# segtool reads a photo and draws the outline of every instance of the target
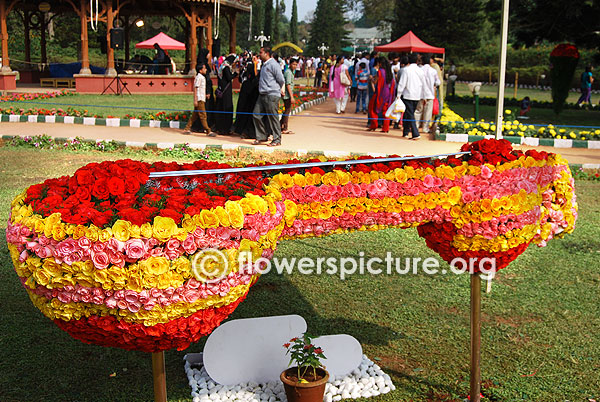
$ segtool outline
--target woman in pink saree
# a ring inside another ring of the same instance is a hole
[[[329,80],[329,97],[333,98],[336,108],[336,114],[345,113],[345,110],[348,99],[349,91],[349,86],[342,84],[341,79],[342,74],[346,75],[348,79],[347,82],[351,83],[351,79],[349,75],[347,66],[344,63],[344,56],[339,56],[336,61],[335,65],[331,69]]]

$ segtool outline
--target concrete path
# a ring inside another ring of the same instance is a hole
[[[289,126],[294,133],[283,135],[281,148],[289,150],[358,152],[372,154],[426,155],[457,152],[463,144],[429,140],[424,134],[422,140],[416,141],[404,139],[400,130],[392,130],[388,133],[366,131],[366,115],[352,113],[355,103],[349,103],[347,113],[336,116],[333,101],[329,100],[291,118]],[[198,134],[184,135],[180,129],[141,127],[143,128],[91,126],[76,125],[59,123],[55,124],[41,123],[12,123],[2,122],[0,126],[0,135],[18,135],[22,136],[47,134],[53,137],[73,137],[78,136],[90,139],[101,139],[150,143],[191,143],[251,146],[251,140],[230,136],[220,136],[213,138]],[[572,163],[600,164],[600,150],[572,148],[535,147],[537,149],[561,154]],[[533,147],[517,146],[518,149],[526,150]],[[263,144],[255,149],[267,149]]]

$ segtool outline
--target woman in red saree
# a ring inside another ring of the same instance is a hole
[[[383,116],[383,121],[382,132],[389,133],[390,119],[385,117],[385,113],[394,100],[395,98],[395,82],[389,61],[384,57],[380,57],[378,60],[379,67],[376,84],[375,92],[369,104],[369,112],[370,122],[369,131],[376,131],[379,116]]]

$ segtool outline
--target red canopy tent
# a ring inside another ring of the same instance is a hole
[[[398,39],[388,44],[375,47],[375,50],[381,52],[425,52],[430,53],[445,54],[445,48],[435,47],[427,44],[420,39],[411,31],[410,31]]]
[[[180,42],[161,32],[159,34],[145,41],[136,44],[135,47],[142,49],[153,49],[155,43],[158,43],[160,47],[164,50],[185,50],[186,48],[184,43]]]

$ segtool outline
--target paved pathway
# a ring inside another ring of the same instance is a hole
[[[293,150],[359,152],[373,154],[424,155],[457,152],[463,144],[429,140],[425,136],[419,141],[413,141],[402,138],[401,131],[392,129],[390,133],[366,132],[366,115],[350,112],[339,116],[334,113],[333,101],[329,100],[290,118],[290,129],[296,133],[283,135],[282,149]],[[78,136],[91,139],[108,139],[152,143],[194,143],[251,146],[251,141],[230,136],[221,136],[210,138],[200,134],[186,135],[182,134],[182,130],[166,128],[135,128],[73,125],[60,123],[55,124],[41,123],[10,123],[2,122],[0,126],[0,135],[34,135],[47,134],[54,137],[73,137]],[[548,147],[535,147],[537,149],[561,154],[572,163],[583,163],[600,164],[600,150],[571,148],[563,149]],[[348,109],[352,111],[354,104],[349,102]],[[518,146],[523,150],[533,148],[525,146]],[[267,149],[262,144],[256,149]]]

